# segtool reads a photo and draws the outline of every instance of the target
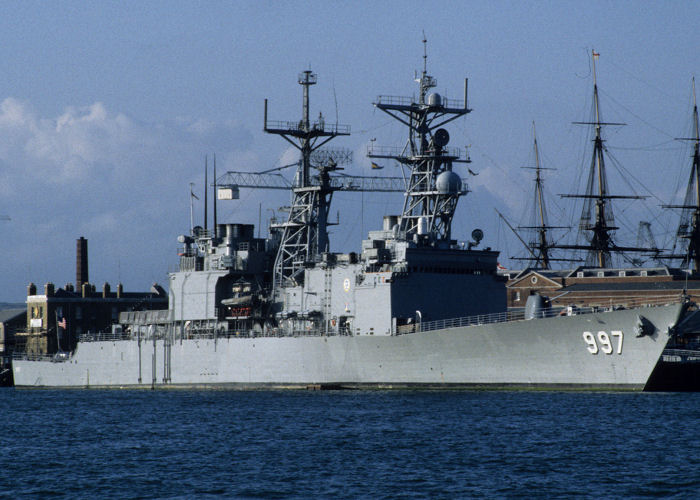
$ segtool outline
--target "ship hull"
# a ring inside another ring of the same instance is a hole
[[[316,336],[198,339],[144,341],[132,340],[82,342],[70,359],[62,361],[36,361],[17,358],[14,362],[15,387],[63,387],[68,388],[107,387],[142,388],[195,387],[436,387],[522,387],[643,389],[657,363],[682,310],[681,303],[664,306],[451,328],[390,336]],[[640,314],[654,327],[638,337],[637,327]]]

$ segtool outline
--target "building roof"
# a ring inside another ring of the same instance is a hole
[[[629,281],[627,282],[612,282],[590,283],[577,283],[561,288],[561,292],[567,291],[571,292],[584,291],[657,291],[662,290],[681,291],[685,289],[700,291],[700,282],[696,281],[690,281],[686,283],[685,281]]]
[[[3,323],[16,319],[17,319],[21,316],[26,316],[27,312],[26,308],[21,309],[17,308],[10,309],[0,310],[0,322]]]

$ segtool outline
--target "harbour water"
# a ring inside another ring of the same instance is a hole
[[[0,435],[0,498],[451,498],[480,497],[695,497],[700,489],[700,443],[695,432],[700,416],[700,394],[495,391],[332,391],[63,391],[2,389],[0,393],[3,408]]]

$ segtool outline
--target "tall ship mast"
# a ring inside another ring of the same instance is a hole
[[[569,229],[564,226],[550,226],[546,205],[542,173],[543,170],[554,170],[551,168],[541,167],[540,156],[534,121],[533,124],[533,148],[535,163],[534,167],[527,166],[521,168],[535,170],[533,208],[530,217],[530,226],[518,226],[516,229],[532,233],[534,237],[529,241],[525,242],[516,231],[516,236],[523,242],[531,257],[510,257],[515,260],[528,260],[528,266],[540,269],[550,269],[552,261],[570,261],[570,259],[558,258],[553,257],[550,251],[558,247],[552,239],[550,232],[555,229]]]
[[[692,141],[693,147],[690,175],[687,186],[683,205],[665,205],[665,208],[681,209],[680,221],[676,234],[677,239],[674,250],[679,246],[679,253],[674,252],[664,258],[681,259],[681,267],[691,268],[694,273],[700,272],[700,138],[697,103],[695,89],[695,78],[692,79],[693,102],[692,126],[693,130],[692,137],[676,139],[683,141]]]
[[[593,150],[586,190],[585,194],[565,194],[560,196],[567,198],[579,198],[584,200],[582,212],[579,222],[579,234],[587,240],[587,244],[575,245],[558,245],[557,248],[587,251],[585,265],[601,268],[612,267],[612,253],[637,252],[643,252],[648,249],[637,247],[622,246],[617,244],[614,239],[615,231],[620,228],[615,225],[612,203],[613,199],[640,199],[644,197],[633,195],[618,195],[610,194],[608,185],[605,160],[605,149],[602,128],[607,125],[625,125],[621,123],[605,122],[601,121],[597,81],[596,76],[596,64],[599,54],[592,50],[594,120],[590,122],[573,122],[577,124],[588,125],[592,126],[594,131]]]

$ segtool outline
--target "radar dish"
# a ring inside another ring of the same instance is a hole
[[[450,138],[448,131],[443,128],[439,128],[435,133],[433,137],[433,141],[436,146],[442,147],[446,146],[449,142]]]

